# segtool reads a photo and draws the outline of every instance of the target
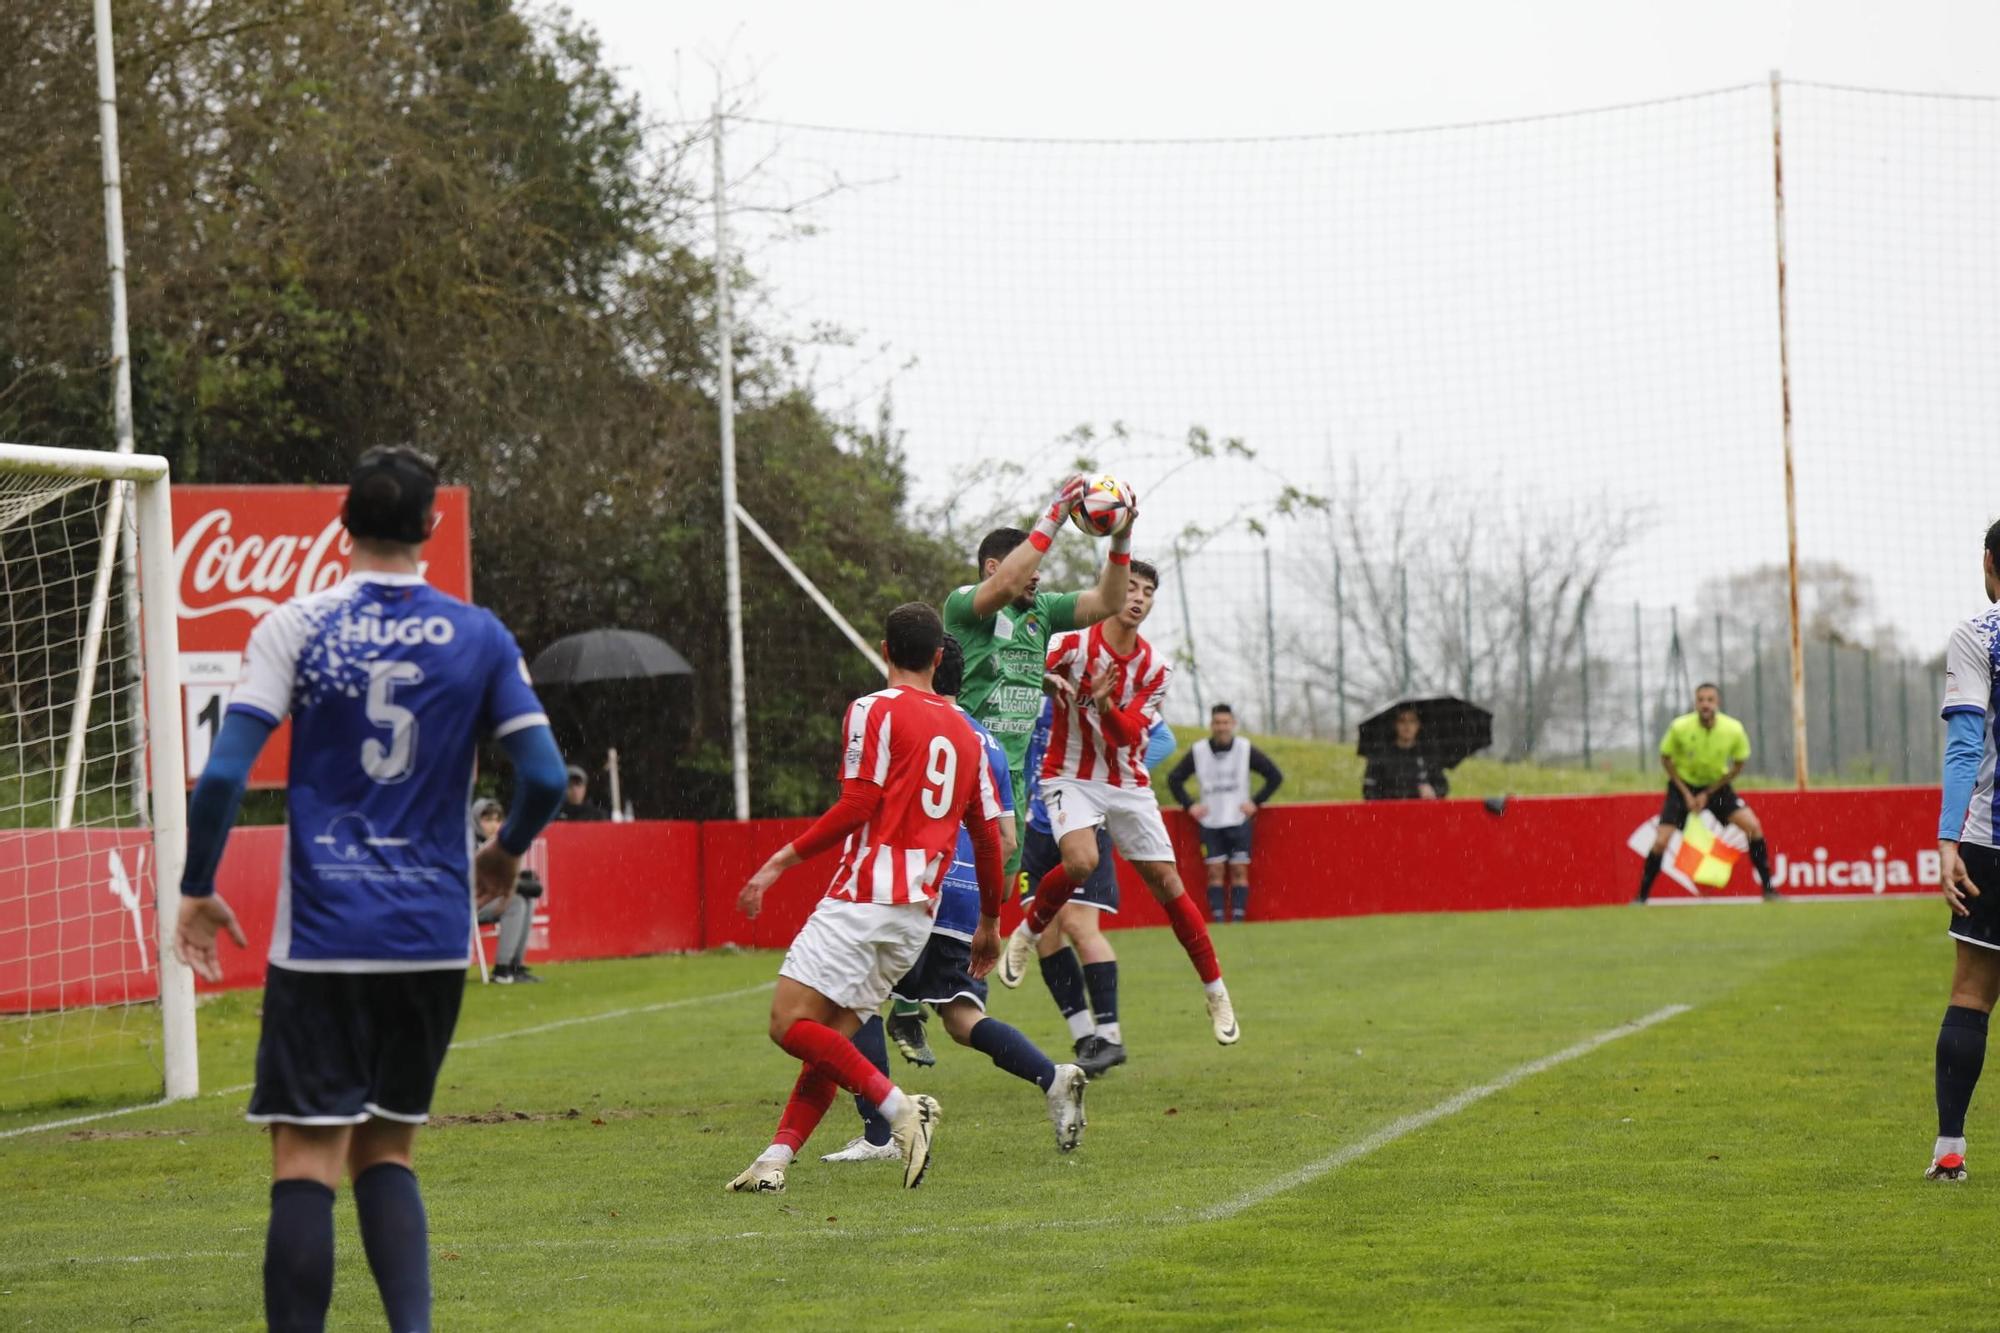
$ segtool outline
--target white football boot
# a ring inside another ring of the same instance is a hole
[[[833,1163],[880,1161],[899,1161],[903,1154],[893,1140],[889,1143],[878,1145],[870,1143],[865,1136],[856,1136],[843,1148],[822,1156],[821,1161]]]
[[[1228,1045],[1236,1043],[1241,1036],[1226,985],[1216,990],[1205,994],[1207,1008],[1212,1021],[1214,1035],[1219,1044]]]
[[[725,1187],[728,1192],[782,1193],[785,1189],[786,1163],[776,1158],[760,1156]]]
[[[941,1117],[940,1104],[931,1096],[906,1093],[903,1097],[902,1113],[891,1120],[892,1137],[904,1164],[904,1188],[915,1189],[922,1183],[931,1159],[935,1131]]]
[[[1011,989],[1019,987],[1026,975],[1029,965],[1035,959],[1038,936],[1030,931],[1025,919],[1009,937],[997,969],[997,975],[1002,984]]]
[[[1087,1123],[1084,1112],[1084,1096],[1088,1078],[1081,1068],[1073,1063],[1056,1065],[1055,1077],[1046,1095],[1049,1114],[1059,1151],[1067,1153],[1079,1146],[1082,1133]]]

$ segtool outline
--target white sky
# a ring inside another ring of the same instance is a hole
[[[1324,3],[1019,3],[1002,6],[923,3],[834,4],[779,0],[688,3],[683,0],[570,0],[573,13],[599,29],[611,59],[655,106],[706,110],[719,64],[733,82],[754,81],[754,113],[774,119],[861,128],[1048,137],[1192,137],[1378,129],[1564,110],[1682,93],[1758,79],[1777,67],[1789,78],[1939,92],[2000,93],[2000,7],[1974,0],[1686,1],[1640,4],[1608,0]]]
[[[738,239],[762,285],[753,319],[797,331],[828,320],[856,334],[855,346],[811,352],[803,370],[824,404],[864,418],[890,385],[921,497],[935,499],[970,461],[1028,453],[1046,474],[1062,430],[1126,420],[1142,440],[1104,461],[1141,485],[1154,540],[1289,480],[1324,492],[1346,466],[1450,483],[1513,504],[1681,489],[1618,568],[1606,601],[1690,610],[1701,578],[1783,558],[1766,95],[1756,89],[1632,112],[1483,130],[1252,146],[1090,147],[732,129],[731,168],[765,164],[731,203],[746,206]],[[572,7],[659,116],[705,115],[720,73],[750,116],[797,125],[1052,140],[1195,138],[1364,132],[1573,111],[1785,78],[1930,93],[2000,94],[2000,5],[1966,3],[1388,4],[1186,4],[854,5],[576,0]],[[2000,507],[1979,478],[1939,503],[1931,479],[1990,447],[2000,385],[2000,104],[1869,98],[1802,87],[1786,94],[1802,553],[1861,569],[1910,648],[1929,655],[1975,591],[1976,532]],[[1261,556],[1246,534],[1216,542],[1189,574],[1205,677],[1247,695],[1217,659],[1261,617]],[[1260,462],[1171,472],[1177,435],[1193,423],[1250,441]],[[753,208],[811,197],[837,178],[846,186],[811,209],[809,239]]]

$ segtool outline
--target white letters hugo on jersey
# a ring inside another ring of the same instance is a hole
[[[467,812],[477,740],[548,723],[516,643],[494,615],[431,588],[418,575],[353,574],[331,588],[286,602],[257,625],[246,652],[246,671],[228,706],[271,722],[292,718],[286,853],[270,959],[296,971],[399,971],[467,965],[471,931],[470,828]]]
[[[845,714],[841,778],[868,782],[884,789],[880,804],[867,823],[847,837],[826,896],[883,905],[921,903],[933,896],[953,857],[967,809],[978,808],[988,819],[998,818],[1001,809],[983,745],[967,717],[951,701],[922,690],[892,686],[852,701]]]
[[[1160,717],[1171,668],[1141,636],[1130,654],[1120,657],[1104,640],[1101,623],[1087,629],[1059,634],[1051,642],[1045,670],[1070,682],[1075,692],[1070,703],[1055,702],[1048,746],[1042,761],[1042,780],[1061,777],[1103,782],[1116,787],[1146,788],[1150,781],[1144,759],[1150,729]],[[1105,732],[1102,717],[1091,701],[1091,685],[1108,671],[1117,679],[1106,706],[1139,713],[1136,740],[1120,745]]]

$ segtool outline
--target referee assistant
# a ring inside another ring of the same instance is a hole
[[[1747,734],[1738,720],[1720,712],[1720,687],[1710,682],[1696,686],[1694,711],[1674,718],[1660,744],[1661,761],[1669,780],[1651,853],[1646,860],[1637,899],[1643,905],[1662,866],[1664,853],[1690,813],[1708,809],[1720,820],[1741,829],[1749,841],[1749,854],[1767,902],[1779,897],[1773,886],[1768,851],[1757,815],[1735,794],[1732,785],[1751,753]]]

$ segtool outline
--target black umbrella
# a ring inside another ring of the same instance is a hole
[[[1395,748],[1395,716],[1406,708],[1415,708],[1421,721],[1417,745],[1444,769],[1454,768],[1470,755],[1492,745],[1492,714],[1482,707],[1459,698],[1447,696],[1396,701],[1365,719],[1359,726],[1357,750],[1366,759]]]
[[[600,629],[567,636],[550,645],[533,660],[531,672],[536,684],[583,684],[606,681],[694,675],[694,670],[687,660],[665,641],[653,635],[630,630]]]

